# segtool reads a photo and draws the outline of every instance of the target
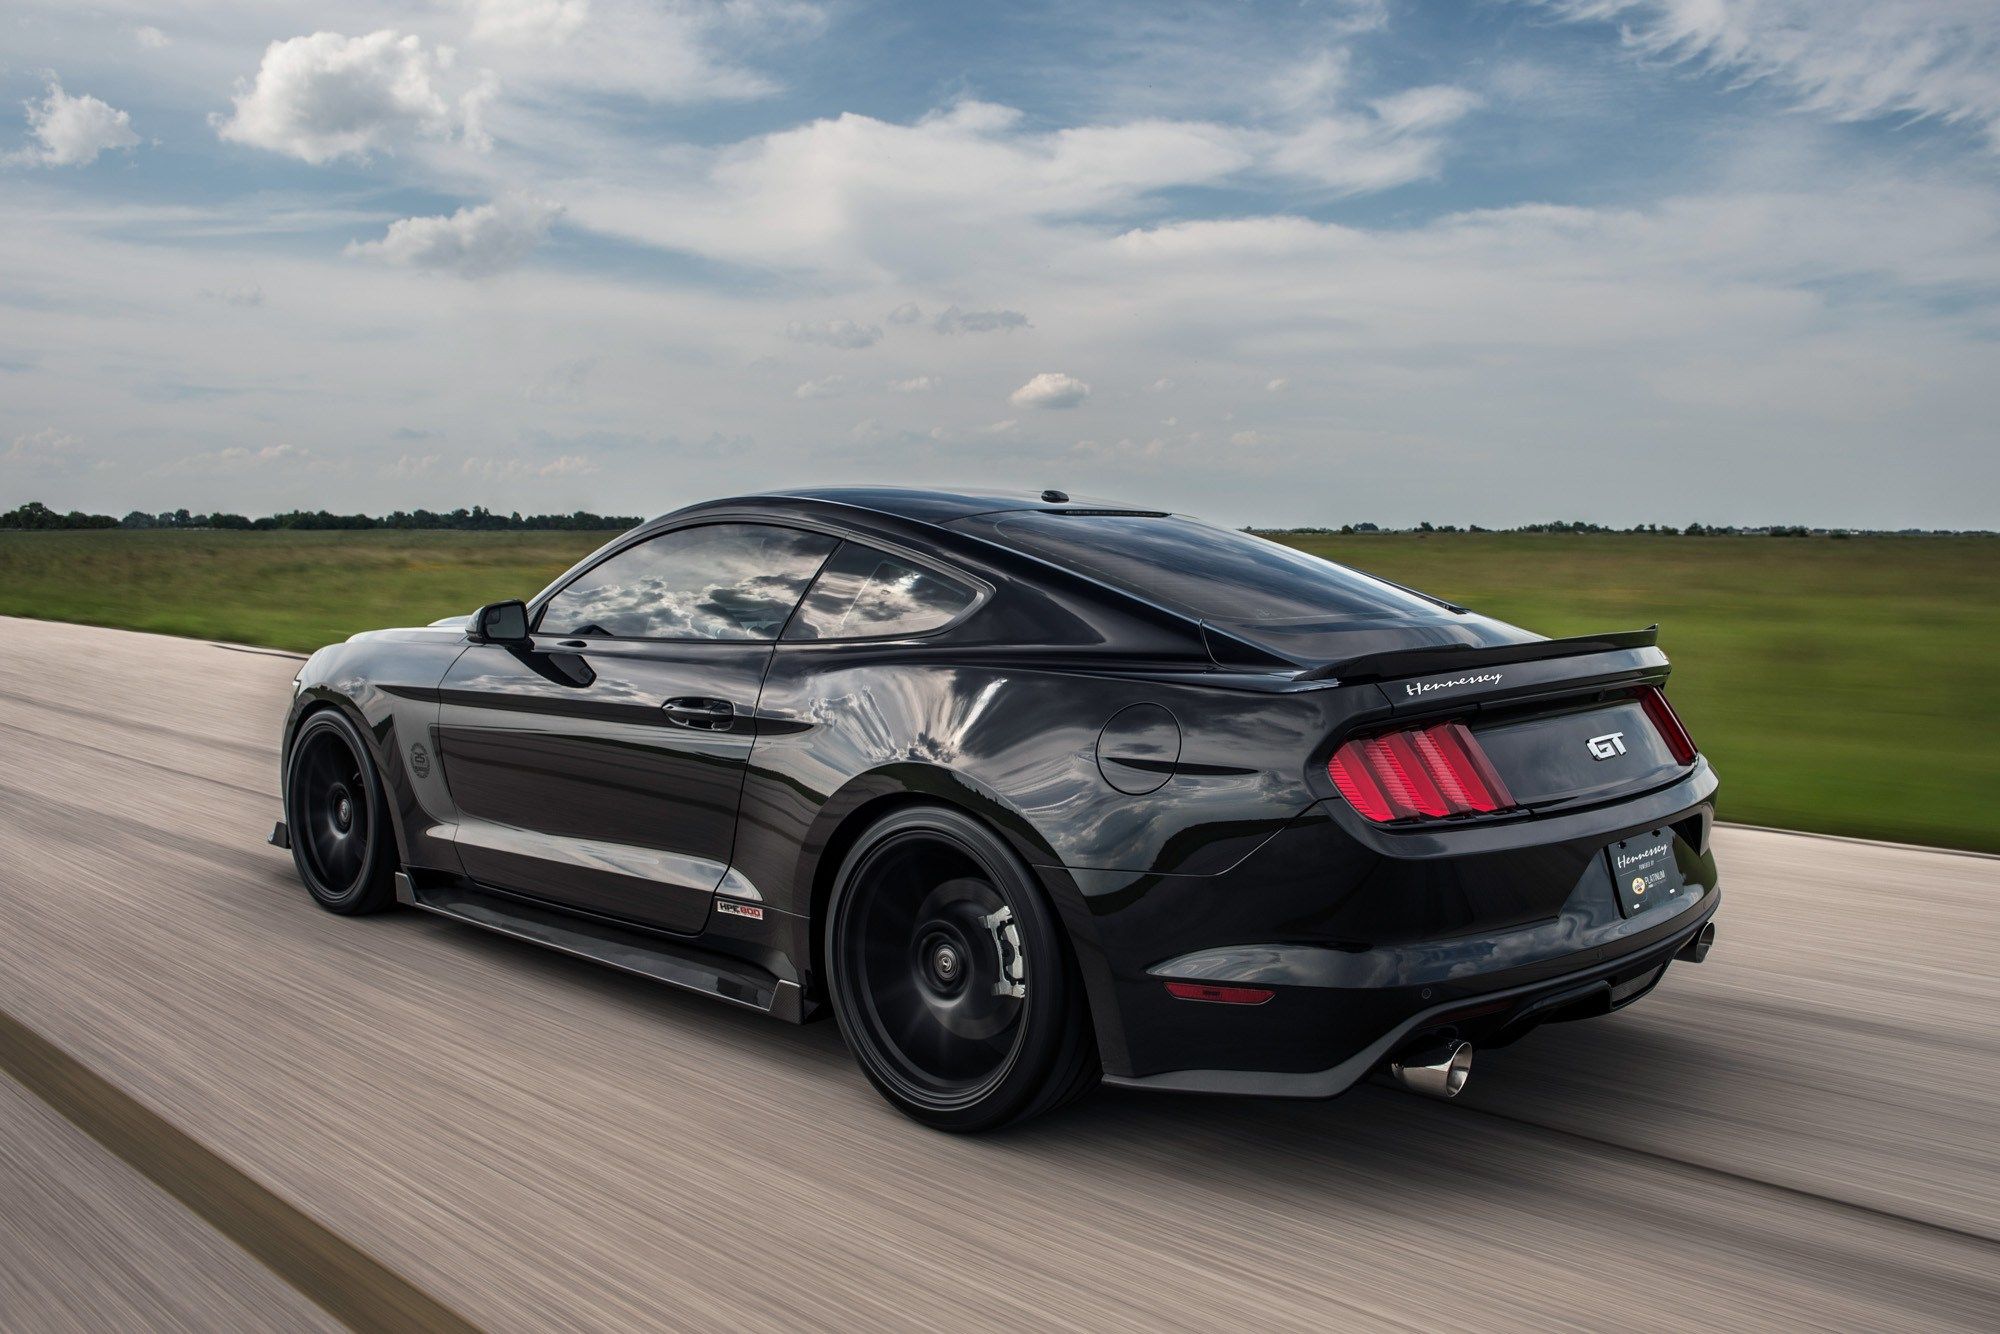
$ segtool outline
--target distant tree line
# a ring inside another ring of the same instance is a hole
[[[1489,528],[1474,524],[1464,527],[1450,524],[1438,525],[1425,521],[1412,528],[1400,529],[1368,523],[1343,524],[1337,527],[1322,526],[1244,529],[1267,535],[1348,535],[1386,533],[1418,533],[1643,534],[1686,537],[1723,536],[1824,537],[1843,539],[1859,536],[1941,536],[1992,535],[1990,530],[1946,530],[1907,528],[1894,530],[1810,527],[1803,525],[1746,526],[1690,524],[1684,527],[1647,523],[1621,528],[1582,521],[1556,521],[1521,525],[1509,528]]]
[[[503,514],[478,506],[440,513],[427,510],[397,511],[383,517],[315,511],[292,511],[256,518],[226,512],[193,513],[186,509],[155,513],[134,510],[121,519],[77,511],[59,512],[32,501],[0,515],[0,529],[37,530],[121,529],[128,530],[179,529],[259,531],[282,530],[371,530],[576,531],[632,528],[643,521],[637,516],[600,515],[582,510],[562,515]]]
[[[565,515],[502,514],[477,506],[440,513],[427,510],[395,511],[385,517],[298,510],[253,519],[233,512],[193,513],[186,509],[151,514],[135,510],[120,518],[77,511],[59,512],[35,501],[0,514],[0,530],[175,529],[262,531],[291,530],[593,531],[630,529],[643,521],[639,516],[600,515],[581,510]],[[1414,528],[1398,529],[1365,522],[1330,526],[1245,529],[1271,535],[1346,535],[1388,533],[1453,533],[1642,534],[1696,537],[1706,536],[1849,537],[1862,535],[1933,536],[1966,535],[1958,530],[1816,528],[1802,525],[1736,526],[1694,523],[1681,527],[1648,523],[1621,528],[1582,521],[1556,521],[1496,529],[1479,526],[1435,525],[1425,520]],[[1964,530],[1984,536],[1987,530]]]

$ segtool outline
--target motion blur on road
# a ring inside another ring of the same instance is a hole
[[[0,618],[0,1014],[137,1100],[120,1153],[0,1075],[0,1328],[333,1328],[326,1309],[253,1257],[257,1247],[133,1166],[133,1141],[178,1134],[458,1318],[489,1329],[786,1327],[989,1328],[1667,1325],[1995,1329],[2000,1311],[2000,859],[1736,829],[1716,835],[1726,888],[1717,949],[1702,966],[1676,965],[1653,997],[1609,1019],[1552,1027],[1479,1061],[1467,1093],[1443,1104],[1371,1084],[1329,1104],[1246,1102],[1103,1092],[1070,1111],[992,1139],[949,1139],[901,1120],[864,1084],[830,1023],[795,1029],[416,913],[343,920],[311,906],[286,855],[262,842],[278,812],[276,744],[294,659],[184,640]]]

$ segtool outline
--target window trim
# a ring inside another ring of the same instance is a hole
[[[642,532],[604,552],[602,556],[537,595],[531,606],[530,638],[555,637],[581,639],[593,644],[623,643],[693,645],[717,644],[738,645],[760,644],[775,647],[827,563],[846,538],[841,534],[802,523],[776,522],[759,516],[702,516],[693,521],[652,532]],[[755,638],[669,637],[593,635],[562,635],[542,629],[542,621],[550,603],[588,575],[640,545],[699,528],[725,526],[756,526],[802,532],[833,539],[834,543],[807,580],[776,636],[770,639]]]
[[[995,590],[990,583],[933,559],[918,556],[895,544],[841,534],[838,545],[828,556],[804,591],[775,643],[795,647],[894,643],[930,639],[951,631],[979,610],[989,601]],[[933,628],[919,632],[831,638],[789,639],[785,637],[800,609],[811,596],[819,580],[842,546],[850,544],[865,548],[904,562],[920,570],[966,587],[973,595],[970,601],[950,618]]]

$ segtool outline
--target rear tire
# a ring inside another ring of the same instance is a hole
[[[308,716],[293,739],[285,777],[285,813],[295,865],[313,900],[329,911],[349,916],[377,912],[394,905],[395,842],[380,781],[360,732],[338,709],[329,708]]]
[[[861,835],[841,867],[830,896],[827,935],[829,990],[840,1029],[863,1072],[890,1103],[920,1123],[945,1131],[967,1133],[989,1130],[1054,1109],[1097,1084],[1101,1071],[1083,995],[1059,921],[1029,871],[1002,840],[978,821],[951,808],[921,805],[891,813]]]

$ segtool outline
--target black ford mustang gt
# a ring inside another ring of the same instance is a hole
[[[284,735],[284,822],[274,831],[320,905],[349,914],[408,904],[799,1022],[830,1010],[868,1077],[898,1109],[945,1130],[982,1130],[1053,1108],[1092,1085],[1325,1098],[1380,1068],[1427,1092],[1456,1093],[1476,1044],[1502,1046],[1542,1023],[1608,1013],[1647,992],[1672,960],[1703,957],[1720,897],[1709,841],[1716,781],[1661,693],[1669,667],[1650,630],[1554,641],[1274,543],[1166,513],[1031,495],[852,488],[758,495],[691,506],[616,538],[537,595],[424,628],[376,631],[318,651],[300,672]]]

